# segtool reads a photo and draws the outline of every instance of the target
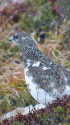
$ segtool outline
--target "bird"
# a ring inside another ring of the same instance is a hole
[[[61,98],[66,95],[69,96],[70,94],[70,70],[53,61],[53,60],[44,54],[40,51],[37,45],[34,41],[29,33],[22,31],[18,32],[17,32],[12,35],[9,39],[9,41],[11,41],[18,45],[20,45],[21,50],[22,52],[22,56],[24,64],[24,69],[25,81],[28,88],[31,94],[36,101],[41,104],[46,105],[50,104],[55,100],[58,98]]]

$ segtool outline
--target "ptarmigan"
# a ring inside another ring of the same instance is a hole
[[[46,56],[40,51],[35,43],[32,39],[30,35],[28,33],[24,32],[18,32],[14,34],[9,40],[19,45],[20,45],[20,46],[22,50],[22,54],[24,63],[25,79],[26,83],[28,86],[31,94],[34,98],[35,100],[44,105],[47,105],[48,103],[52,103],[54,99],[55,101],[57,97],[60,98],[61,98],[65,95],[70,95],[70,70],[67,69],[56,63]]]

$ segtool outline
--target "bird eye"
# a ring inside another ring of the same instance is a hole
[[[18,36],[14,36],[14,39],[18,39]]]

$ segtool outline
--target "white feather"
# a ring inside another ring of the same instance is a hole
[[[38,61],[36,62],[34,62],[32,66],[34,67],[38,67],[40,64],[40,62]]]

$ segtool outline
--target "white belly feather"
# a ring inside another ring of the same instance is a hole
[[[46,104],[54,102],[52,101],[56,99],[52,96],[50,96],[50,94],[43,89],[39,88],[34,82],[33,84],[33,80],[32,76],[28,76],[26,73],[28,70],[29,69],[25,68],[25,79],[26,83],[28,86],[29,90],[31,94],[34,98],[35,100],[44,105],[48,105]]]
[[[26,69],[25,67],[25,79],[27,86],[28,84],[29,90],[31,94],[34,98],[35,100],[44,105],[47,105],[48,103],[52,103],[54,99],[55,101],[57,97],[61,97],[60,98],[64,95],[66,95],[64,94],[70,95],[70,87],[68,86],[66,86],[66,88],[63,92],[62,94],[57,91],[53,86],[53,90],[51,96],[50,93],[49,93],[43,89],[39,88],[39,86],[37,86],[37,84],[33,81],[33,77],[28,75],[28,66],[30,65],[30,61],[29,59],[27,63],[28,65]],[[40,62],[36,62],[38,63],[34,63],[33,66],[39,67],[38,66]],[[44,69],[42,70],[45,70],[45,66]]]

